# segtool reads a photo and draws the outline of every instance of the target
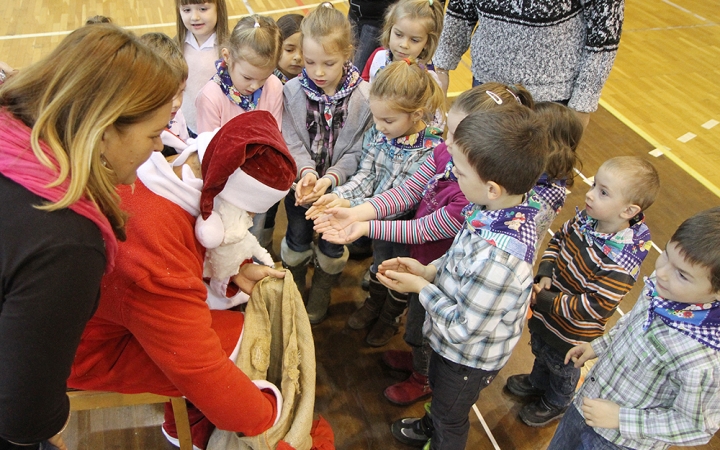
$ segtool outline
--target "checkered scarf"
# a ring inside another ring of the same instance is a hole
[[[547,174],[545,172],[537,182],[533,189],[538,197],[544,200],[557,213],[559,213],[566,200],[566,180],[550,180]]]
[[[316,170],[321,177],[329,167],[336,137],[343,125],[346,117],[349,97],[362,80],[359,71],[348,60],[343,67],[344,75],[334,95],[328,96],[308,77],[305,69],[297,76],[306,95],[307,114],[306,121],[308,133],[311,141],[311,148],[310,152],[316,166]]]
[[[644,294],[650,302],[647,319],[643,325],[643,329],[647,330],[656,316],[660,318],[666,325],[677,330],[702,344],[720,352],[720,301],[703,304],[692,304],[669,301],[658,296],[655,286],[655,274],[645,278],[646,287]]]
[[[254,110],[257,108],[257,104],[262,93],[262,87],[258,88],[252,95],[241,95],[239,91],[234,86],[225,61],[221,59],[215,62],[217,71],[211,80],[219,85],[223,93],[234,103],[246,112]]]
[[[471,203],[464,208],[462,212],[466,219],[465,224],[469,231],[478,235],[493,245],[532,265],[535,252],[537,237],[535,218],[539,210],[536,206],[530,204],[526,198],[524,202],[514,207],[497,210],[485,210],[481,206]],[[527,197],[531,197],[532,191]]]
[[[640,266],[652,245],[649,229],[644,222],[644,216],[641,212],[636,219],[632,220],[630,226],[616,233],[602,233],[595,231],[597,220],[587,216],[586,211],[580,211],[576,206],[576,213],[578,230],[584,237],[588,245],[594,245],[598,248],[613,261],[624,268],[637,280]]]

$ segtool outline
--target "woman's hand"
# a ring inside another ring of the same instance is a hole
[[[241,266],[237,275],[231,277],[231,281],[235,283],[245,294],[251,294],[254,287],[257,282],[269,276],[276,278],[284,278],[285,272],[277,270],[271,267],[259,264],[249,263]]]

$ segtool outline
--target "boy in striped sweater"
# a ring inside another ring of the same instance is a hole
[[[575,345],[591,341],[603,334],[607,322],[625,295],[631,290],[639,273],[639,269],[651,246],[650,233],[644,222],[643,211],[653,203],[659,189],[659,177],[654,167],[642,158],[624,156],[610,159],[599,168],[591,188],[586,195],[585,209],[563,225],[550,241],[539,266],[533,289],[532,316],[529,322],[532,351],[536,358],[531,373],[514,375],[507,379],[507,388],[511,393],[524,398],[538,398],[535,402],[525,405],[520,411],[520,418],[529,426],[540,427],[562,417],[572,400],[580,375],[580,369],[564,363],[565,355]]]

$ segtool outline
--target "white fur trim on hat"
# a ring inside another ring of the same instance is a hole
[[[273,205],[286,196],[289,190],[278,190],[262,183],[244,172],[238,168],[234,173],[229,176],[225,186],[218,196],[229,203],[243,210],[254,213],[264,213]]]
[[[264,390],[271,390],[275,396],[276,400],[277,410],[277,415],[273,424],[273,426],[278,423],[280,417],[282,413],[282,409],[283,399],[282,395],[279,389],[275,385],[270,382],[266,380],[251,380],[259,389]]]
[[[221,245],[224,239],[225,229],[221,218],[218,213],[212,212],[207,220],[203,219],[201,215],[197,218],[195,226],[195,233],[198,240],[206,249],[212,249]]]

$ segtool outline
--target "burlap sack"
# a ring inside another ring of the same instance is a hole
[[[285,271],[285,279],[267,278],[256,284],[246,308],[244,330],[237,365],[252,380],[266,379],[279,387],[283,396],[282,412],[279,421],[262,435],[241,438],[237,433],[220,430],[213,432],[207,450],[248,450],[275,449],[281,439],[297,450],[309,450],[312,446],[311,430],[313,419],[315,392],[315,363],[314,344],[310,324],[299,292],[289,271]]]

